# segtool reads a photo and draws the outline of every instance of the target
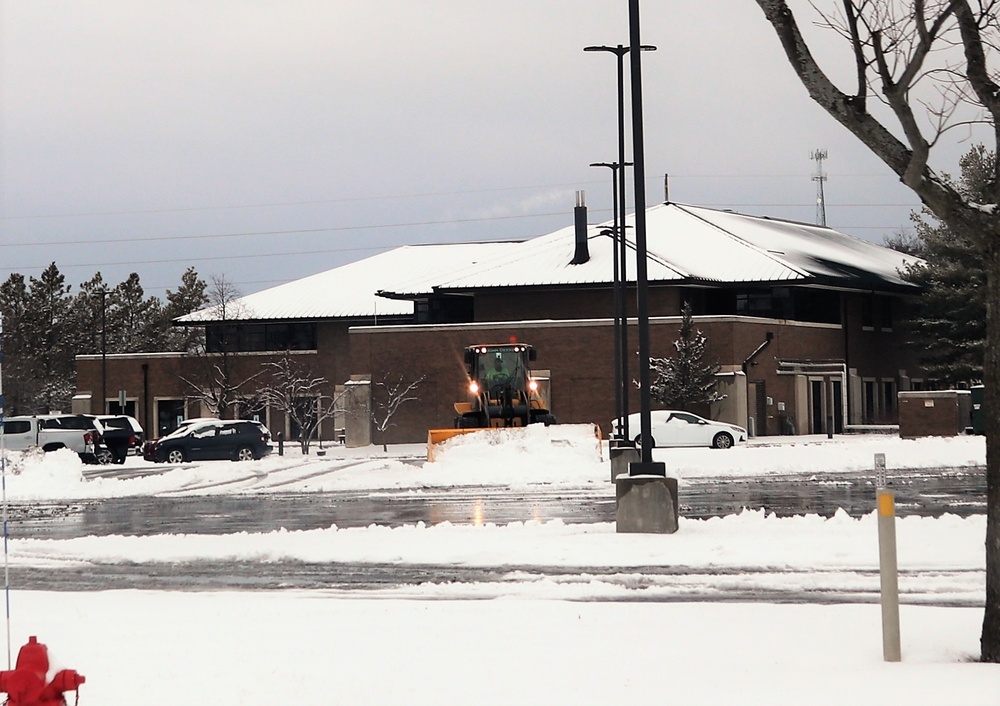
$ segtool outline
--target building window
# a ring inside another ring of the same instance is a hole
[[[869,294],[862,297],[861,306],[861,321],[863,329],[868,330],[874,330],[875,322],[875,310],[874,295]]]
[[[892,298],[883,296],[876,298],[876,305],[875,310],[876,320],[876,324],[882,331],[892,331],[893,323]]]
[[[876,296],[871,293],[862,297],[862,308],[861,315],[863,330],[873,330],[877,328],[883,331],[892,331],[893,325],[893,315],[892,298],[887,296]]]
[[[897,412],[897,395],[896,382],[893,380],[882,380],[880,384],[881,396],[880,401],[881,413],[881,417],[885,420],[895,419]]]
[[[237,411],[237,418],[259,422],[268,427],[267,411],[267,407],[264,401],[258,396],[239,398],[236,403]]]
[[[841,324],[841,306],[840,293],[834,291],[802,288],[793,290],[793,312],[791,317],[795,320],[818,323]]]
[[[206,326],[206,347],[209,352],[251,352],[301,350],[315,350],[317,346],[316,323],[275,323],[273,324],[215,324]]]
[[[472,297],[454,296],[436,296],[425,299],[414,300],[414,314],[416,323],[434,324],[439,323],[465,323],[474,321],[474,301]]]
[[[700,309],[695,309],[695,314],[724,315],[738,315],[809,322],[841,324],[841,311],[840,294],[834,291],[804,288],[775,287],[771,288],[706,290],[695,298],[684,292],[682,299],[690,298],[699,303]]]
[[[864,424],[885,424],[894,423],[897,419],[898,412],[897,395],[898,386],[895,379],[864,379],[862,387]]]

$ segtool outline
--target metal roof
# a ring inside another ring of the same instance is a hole
[[[511,243],[404,246],[358,261],[242,297],[228,305],[225,317],[221,316],[215,305],[176,319],[181,324],[213,322],[223,319],[248,321],[309,320],[404,315],[413,314],[413,301],[384,298],[375,294],[381,290],[408,290],[412,281],[420,288],[424,280],[435,280],[447,272],[462,271],[510,248]]]
[[[575,230],[572,226],[527,241],[405,246],[244,297],[231,305],[228,320],[308,320],[413,314],[412,298],[437,292],[452,292],[491,288],[535,286],[604,285],[613,281],[613,251],[608,222],[588,228],[589,261],[578,265],[570,264],[575,252]],[[647,209],[647,266],[649,282],[798,284],[858,289],[917,290],[899,276],[900,270],[919,259],[827,228],[680,204],[663,204]],[[627,276],[632,282],[635,276],[634,215],[626,218]],[[220,320],[214,306],[177,319],[179,323],[199,323]]]
[[[794,282],[854,288],[915,288],[898,275],[906,263],[918,259],[827,228],[678,204],[663,204],[647,209],[647,266],[649,282],[763,283]],[[487,265],[442,278],[436,287],[440,290],[459,290],[511,286],[609,283],[612,276],[611,237],[599,233],[611,226],[610,222],[589,227],[590,261],[579,265],[569,265],[575,251],[575,235],[572,227],[524,243]],[[626,263],[627,279],[634,281],[635,267],[634,215],[626,218],[626,243],[630,256]]]

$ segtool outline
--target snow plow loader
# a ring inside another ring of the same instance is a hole
[[[466,388],[467,400],[454,403],[456,415],[453,429],[433,429],[428,431],[428,459],[432,461],[437,445],[455,436],[485,430],[503,428],[522,428],[534,424],[552,425],[556,422],[541,393],[539,381],[532,377],[529,364],[536,359],[536,351],[532,346],[520,343],[484,344],[465,347],[464,358],[468,380]]]

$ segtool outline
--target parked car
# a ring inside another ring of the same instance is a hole
[[[196,424],[200,424],[206,422],[221,422],[222,420],[217,417],[198,417],[186,419],[179,421],[173,430],[165,434],[161,438],[177,435],[190,426]],[[141,453],[146,460],[155,461],[154,449],[160,438],[154,439],[147,439],[143,445]]]
[[[652,410],[651,415],[652,447],[693,447],[702,446],[718,448],[729,448],[738,443],[745,443],[748,437],[747,430],[739,426],[708,420],[689,412],[673,410]],[[634,435],[635,442],[639,444],[641,439],[640,426],[640,413],[635,413],[628,416],[629,432]],[[612,428],[615,435],[619,435],[617,420],[612,420]]]
[[[123,464],[129,452],[135,449],[138,454],[142,448],[144,440],[144,432],[140,424],[135,418],[125,415],[84,415],[97,421],[101,429],[101,433],[95,451],[98,463],[107,464],[114,463]]]
[[[210,420],[182,426],[173,432],[146,445],[143,456],[150,461],[177,463],[188,461],[227,459],[238,461],[258,459],[271,452],[271,435],[267,428],[259,422],[244,420]]]
[[[34,448],[40,448],[45,452],[66,448],[75,451],[86,464],[96,462],[95,445],[100,435],[99,425],[82,415],[39,415],[37,416],[15,416],[4,419],[0,431],[4,448],[14,451],[24,451]]]

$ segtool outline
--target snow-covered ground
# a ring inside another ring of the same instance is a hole
[[[45,565],[85,571],[89,563],[166,563],[189,560],[302,561],[328,564],[335,573],[339,562],[428,563],[495,567],[506,579],[486,584],[430,584],[377,591],[112,591],[80,593],[9,591],[12,651],[33,634],[48,644],[55,663],[86,674],[80,703],[513,704],[697,703],[702,704],[878,704],[1000,704],[1000,666],[975,663],[982,617],[985,518],[981,516],[898,519],[903,663],[883,663],[878,603],[838,603],[841,594],[872,601],[878,590],[878,551],[875,517],[809,516],[780,519],[758,511],[709,520],[682,519],[676,535],[617,535],[613,524],[532,523],[350,528],[213,536],[85,537],[68,540],[10,540],[10,566]],[[212,462],[165,470],[132,457],[122,470],[133,474],[149,467],[157,474],[97,479],[68,452],[7,462],[6,493],[16,503],[157,494],[269,493],[337,490],[420,493],[455,487],[584,489],[614,496],[605,454],[592,436],[567,430],[553,441],[540,430],[502,444],[468,438],[453,441],[434,464],[400,458],[424,453],[422,446],[352,450],[335,447],[304,457],[296,451],[247,464]],[[986,453],[981,437],[906,441],[882,436],[764,440],[732,450],[657,450],[684,490],[684,478],[799,473],[822,480],[823,473],[872,469],[874,452],[885,453],[890,476],[918,467],[979,471]],[[809,603],[735,602],[726,598],[793,589],[817,600]],[[573,580],[521,576],[507,566],[575,567]],[[587,567],[611,570],[629,580],[608,582]],[[668,568],[653,578],[640,567]]]

